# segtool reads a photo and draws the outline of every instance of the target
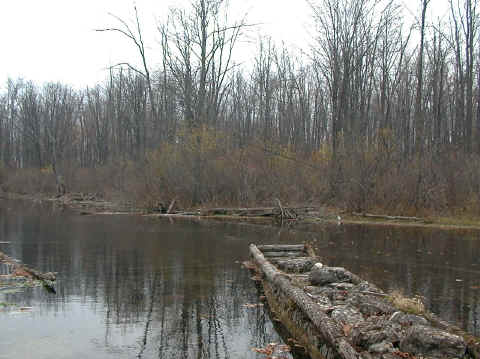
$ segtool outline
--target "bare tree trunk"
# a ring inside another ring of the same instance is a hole
[[[421,24],[420,31],[421,31],[419,52],[417,62],[417,82],[415,102],[415,145],[416,153],[423,156],[425,138],[424,137],[425,122],[422,98],[423,96],[423,82],[424,60],[425,27],[426,15],[426,11],[430,0],[422,0]]]
[[[465,116],[466,114],[465,123],[466,128],[465,133],[465,149],[467,153],[471,153],[472,149],[473,116],[473,97],[474,67],[474,58],[475,54],[474,41],[476,40],[477,22],[476,24],[477,17],[476,10],[477,0],[465,0],[465,14],[463,27],[464,31],[465,39],[466,65],[466,99],[465,103],[466,107]]]

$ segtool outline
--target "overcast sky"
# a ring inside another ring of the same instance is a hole
[[[118,34],[95,32],[94,29],[118,25],[108,13],[112,13],[124,19],[133,19],[133,3],[137,5],[141,18],[152,65],[159,61],[159,50],[156,24],[167,12],[169,6],[178,5],[182,0],[99,0],[3,0],[0,6],[0,34],[2,53],[0,57],[0,88],[8,77],[16,78],[20,77],[40,83],[51,81],[59,81],[79,87],[96,83],[106,78],[106,68],[111,64],[127,61],[135,61],[137,58],[132,45]],[[248,12],[248,22],[253,23],[263,23],[258,28],[258,32],[271,35],[276,41],[283,41],[288,45],[304,47],[308,44],[309,35],[310,9],[304,0],[230,0],[232,10],[239,16]],[[406,7],[413,12],[418,10],[418,0],[404,0]],[[446,6],[448,0],[433,0],[432,4],[436,11]]]

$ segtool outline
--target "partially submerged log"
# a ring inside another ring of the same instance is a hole
[[[425,220],[424,218],[405,216],[400,216],[382,215],[378,214],[360,213],[354,213],[356,212],[352,213],[353,216],[369,218],[375,219],[390,220],[407,221],[420,222],[424,222]]]
[[[51,272],[43,273],[27,266],[1,252],[0,253],[0,264],[4,264],[8,266],[10,274],[9,275],[13,277],[26,277],[24,278],[40,281],[45,288],[49,291],[54,293],[56,292],[53,284],[56,280],[56,275]]]
[[[301,251],[293,251],[289,252],[285,251],[279,251],[277,252],[271,251],[269,252],[265,252],[264,255],[266,257],[292,257],[299,256],[303,254]]]
[[[312,358],[376,359],[403,358],[478,358],[478,344],[472,341],[466,342],[463,336],[451,330],[449,326],[440,327],[425,313],[412,314],[403,312],[393,305],[386,293],[352,273],[341,267],[329,267],[319,263],[318,257],[312,256],[308,245],[279,245],[257,246],[250,244],[250,253],[261,277],[264,290],[270,306],[295,339],[304,345]]]
[[[303,215],[311,211],[315,210],[315,208],[306,206],[300,207],[285,207],[280,206],[276,207],[266,207],[244,208],[216,208],[200,209],[200,216],[210,216],[219,215],[234,216],[257,217],[275,217],[281,215],[283,210],[284,217],[288,211],[293,217],[293,213],[296,213],[298,215]]]
[[[299,307],[312,323],[321,335],[321,336],[332,349],[335,348],[342,358],[349,359],[359,358],[350,344],[344,340],[337,340],[341,335],[341,329],[339,325],[328,317],[326,313],[317,308],[314,301],[301,289],[291,284],[290,279],[284,274],[280,272],[269,262],[265,258],[255,245],[250,245],[250,251],[255,261],[260,267],[267,280],[274,286],[278,287],[284,294],[287,297],[294,301],[295,305]]]
[[[172,202],[173,207],[166,210],[162,207],[162,210],[157,210],[152,213],[152,210],[145,215],[150,217],[169,218],[183,218],[206,219],[243,221],[252,222],[271,223],[272,220],[281,225],[289,225],[308,218],[319,218],[318,208],[308,206],[294,207],[284,207],[279,201],[277,207],[232,208],[204,208],[192,211],[188,211],[174,210],[176,202]]]

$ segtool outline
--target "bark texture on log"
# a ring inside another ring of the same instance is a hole
[[[456,335],[448,333],[445,331],[422,325],[414,325],[408,330],[405,338],[400,343],[400,349],[405,352],[411,353],[415,355],[418,354],[434,358],[446,358],[444,357],[460,358],[464,357],[466,350],[466,345],[462,338]]]
[[[281,251],[277,252],[269,251],[270,252],[265,252],[263,255],[266,257],[285,257],[289,258],[303,256],[304,254],[304,252],[303,251],[299,251],[291,252]]]
[[[312,268],[316,262],[315,258],[307,257],[298,257],[300,258],[288,259],[279,259],[277,258],[271,259],[271,262],[277,266],[281,270],[292,273],[303,273],[311,271]]]
[[[258,245],[257,248],[264,253],[270,251],[276,252],[285,251],[303,251],[305,250],[305,246],[306,245],[303,244],[299,245]]]

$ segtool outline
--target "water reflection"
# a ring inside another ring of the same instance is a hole
[[[173,224],[135,217],[84,217],[43,211],[1,216],[1,237],[12,242],[8,252],[43,270],[60,272],[56,296],[37,290],[31,290],[22,295],[7,295],[4,300],[34,307],[32,313],[2,314],[0,336],[1,357],[28,357],[35,346],[35,358],[71,358],[79,356],[93,358],[122,357],[155,358],[258,358],[251,348],[264,346],[270,342],[280,340],[262,307],[248,308],[243,304],[258,302],[257,292],[247,271],[241,268],[240,262],[246,257],[247,242],[240,231],[218,228],[218,232],[209,227],[193,223]]]
[[[397,288],[408,294],[422,294],[429,308],[443,317],[480,335],[478,300],[480,287],[478,262],[480,245],[475,233],[458,233],[426,230],[333,226],[311,231],[291,231],[259,226],[158,221],[153,219],[125,216],[80,216],[46,206],[25,204],[20,209],[14,202],[4,202],[0,212],[0,241],[11,242],[0,249],[42,270],[60,272],[56,296],[38,289],[30,290],[21,295],[6,295],[0,300],[35,307],[31,313],[0,313],[0,357],[71,358],[81,357],[102,358],[261,358],[250,349],[281,340],[263,307],[247,308],[244,304],[258,302],[257,291],[247,271],[241,268],[240,262],[248,257],[248,242],[268,243],[310,240],[314,242],[321,256],[331,265],[342,265],[367,278],[386,290]]]
[[[343,226],[320,235],[315,242],[319,253],[332,265],[346,266],[363,277],[372,281],[385,290],[398,290],[409,296],[420,295],[429,309],[443,318],[480,336],[480,309],[479,305],[480,293],[480,244],[479,231],[466,231],[458,232],[427,229],[349,226]]]

